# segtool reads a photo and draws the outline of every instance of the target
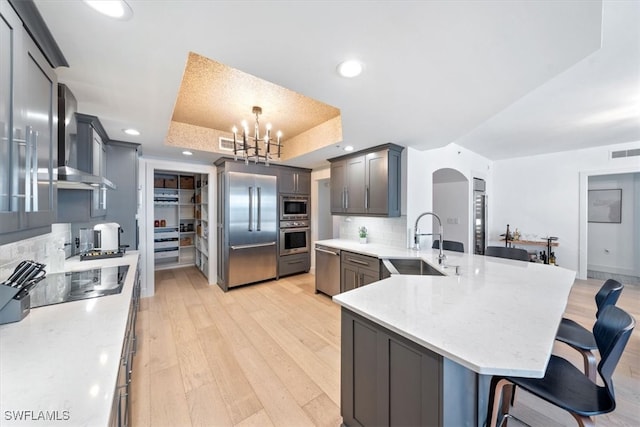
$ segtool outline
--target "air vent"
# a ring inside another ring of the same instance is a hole
[[[611,152],[611,157],[612,159],[628,157],[636,156],[640,156],[640,148],[637,149],[623,150]]]
[[[220,137],[219,140],[219,149],[225,151],[233,151],[234,147],[234,143],[233,139],[223,138],[225,137]]]

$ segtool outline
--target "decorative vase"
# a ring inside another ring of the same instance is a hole
[[[359,240],[361,244],[366,244],[367,242],[367,237],[360,237]]]

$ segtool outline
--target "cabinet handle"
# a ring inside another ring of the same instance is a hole
[[[348,209],[349,203],[349,197],[348,188],[345,188],[345,209]]]
[[[253,217],[253,187],[249,187],[248,190],[249,196],[248,194],[249,200],[249,212],[248,227],[248,231],[251,232],[253,231],[252,227]]]
[[[369,264],[370,263],[366,262],[351,258],[347,258],[348,261],[357,264],[367,266],[369,266]]]
[[[103,186],[100,190],[102,194],[101,203],[102,209],[106,210],[107,209],[106,202],[107,194],[107,190],[106,186]]]
[[[25,212],[31,212],[31,204],[32,198],[31,189],[32,173],[31,169],[32,155],[31,153],[32,149],[32,134],[31,136],[32,131],[31,126],[25,126],[25,141],[26,139],[25,148]]]
[[[368,185],[365,189],[365,209],[369,209],[369,188]]]
[[[261,187],[257,187],[257,220],[256,231],[261,231]]]
[[[339,256],[340,254],[335,252],[319,248],[315,248],[316,251],[336,256]]]

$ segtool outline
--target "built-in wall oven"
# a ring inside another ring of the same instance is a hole
[[[280,256],[304,253],[308,253],[310,250],[310,229],[308,220],[300,221],[280,221]]]
[[[309,220],[310,211],[309,196],[297,195],[280,195],[280,221]]]

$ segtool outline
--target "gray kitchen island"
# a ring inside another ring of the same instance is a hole
[[[389,278],[335,296],[333,300],[342,306],[341,411],[345,425],[407,425],[482,426],[486,420],[488,389],[492,375],[543,377],[551,353],[558,325],[563,314],[576,273],[560,267],[459,253],[448,253],[448,264],[459,266],[457,276],[454,268],[440,269],[446,276],[393,275]],[[406,256],[419,257],[437,268],[436,251],[428,250],[419,253],[407,251]],[[368,254],[376,251],[369,247]]]

